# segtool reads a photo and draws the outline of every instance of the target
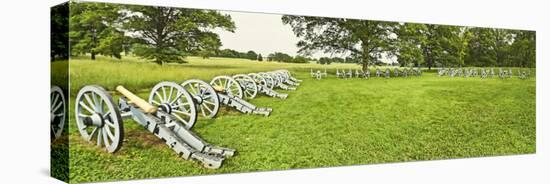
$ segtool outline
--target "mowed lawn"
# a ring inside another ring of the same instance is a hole
[[[225,109],[214,119],[199,119],[193,130],[211,144],[237,149],[237,155],[226,160],[222,168],[214,170],[202,168],[200,164],[180,158],[160,140],[130,120],[125,121],[125,137],[122,149],[114,154],[109,154],[82,139],[76,129],[72,104],[70,118],[70,183],[109,180],[131,179],[274,170],[380,163],[533,153],[535,153],[535,79],[522,80],[515,78],[503,80],[496,79],[436,77],[434,73],[426,73],[421,77],[383,79],[383,78],[341,80],[334,77],[335,68],[359,68],[359,66],[343,64],[324,66],[329,68],[329,77],[322,80],[312,79],[309,75],[309,67],[322,67],[314,64],[300,64],[260,63],[236,59],[215,58],[208,60],[190,58],[190,63],[181,65],[169,65],[161,66],[137,61],[121,62],[104,61],[92,62],[81,59],[71,61],[71,100],[82,85],[99,84],[110,90],[118,84],[123,84],[136,91],[143,97],[147,97],[150,89],[158,82],[165,80],[179,82],[193,78],[208,80],[217,75],[256,72],[285,68],[291,70],[296,78],[304,80],[296,91],[277,91],[288,93],[290,98],[283,100],[263,96],[249,101],[258,106],[274,108],[273,113],[268,117],[241,114],[233,110]]]

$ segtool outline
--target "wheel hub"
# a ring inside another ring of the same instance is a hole
[[[85,118],[83,121],[85,125],[89,126],[94,125],[92,126],[102,127],[105,125],[104,120],[102,115],[98,113],[94,113],[94,114],[90,116]]]
[[[195,102],[199,105],[203,103],[204,99],[202,98],[203,97],[198,95],[193,97],[195,97]]]
[[[170,105],[171,104],[165,103],[162,104],[158,107],[163,111],[169,114],[171,114],[172,108]]]

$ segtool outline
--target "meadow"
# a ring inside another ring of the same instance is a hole
[[[214,170],[202,168],[199,164],[180,158],[160,140],[130,120],[125,121],[125,136],[122,148],[116,154],[109,154],[82,139],[77,131],[73,116],[75,107],[71,104],[68,136],[70,141],[69,155],[70,183],[162,177],[166,177],[323,167],[364,164],[490,156],[536,153],[535,138],[536,80],[532,77],[526,80],[515,78],[502,80],[497,78],[490,79],[437,77],[434,72],[425,72],[422,77],[399,78],[385,79],[381,78],[341,80],[334,76],[335,69],[359,69],[359,65],[347,64],[320,65],[316,64],[287,64],[271,62],[259,62],[240,59],[217,58],[203,59],[189,56],[189,63],[158,65],[144,62],[136,58],[127,57],[122,61],[101,57],[96,62],[83,58],[75,58],[70,61],[70,83],[71,103],[82,85],[99,84],[111,91],[117,85],[123,85],[143,97],[147,97],[150,89],[160,81],[181,82],[188,79],[198,78],[207,81],[218,75],[227,75],[284,69],[290,70],[295,77],[304,80],[296,91],[277,91],[289,94],[289,98],[284,100],[262,96],[249,101],[257,106],[274,108],[273,113],[268,117],[241,114],[233,110],[225,109],[214,119],[199,119],[193,131],[212,144],[237,149],[237,155],[226,160],[222,168]],[[328,70],[329,77],[318,81],[309,76],[310,68]]]

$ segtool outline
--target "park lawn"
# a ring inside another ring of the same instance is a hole
[[[155,84],[163,80],[180,82],[192,78],[208,80],[217,75],[255,72],[286,68],[292,71],[294,76],[304,80],[296,91],[281,91],[289,94],[289,98],[284,100],[263,96],[249,101],[258,106],[274,108],[271,116],[242,115],[233,110],[224,110],[214,119],[199,119],[193,130],[213,145],[235,148],[238,154],[226,160],[222,168],[214,170],[202,168],[200,164],[185,160],[179,157],[161,141],[130,120],[125,121],[125,139],[122,147],[116,154],[109,154],[82,139],[75,127],[73,105],[71,103],[69,127],[70,151],[70,183],[81,182],[228,173],[366,164],[425,160],[535,153],[535,92],[535,79],[521,80],[515,78],[503,80],[495,79],[436,77],[434,73],[426,73],[421,77],[382,79],[384,78],[337,80],[332,71],[327,79],[315,80],[309,76],[309,67],[321,68],[315,64],[247,63],[252,61],[236,59],[214,58],[208,60],[189,58],[189,63],[160,66],[138,61],[107,61],[91,62],[84,59],[71,60],[71,101],[81,86],[89,84],[100,84],[111,90],[118,84],[124,84],[144,98]],[[325,66],[331,69],[360,67],[356,65],[340,64]]]

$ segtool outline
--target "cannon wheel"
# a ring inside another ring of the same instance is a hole
[[[197,108],[202,116],[207,118],[211,118],[215,117],[219,110],[220,103],[217,94],[213,88],[207,83],[203,81],[195,79],[191,79],[183,82],[182,84],[183,88],[193,96],[195,100]]]
[[[261,86],[263,86],[267,88],[268,88],[267,84],[267,80],[266,82],[265,78],[258,74],[254,73],[251,73],[247,75],[250,76],[256,83],[257,84]]]
[[[289,73],[285,72],[287,71],[280,70],[282,71],[278,71],[283,77],[284,81],[290,80],[290,76]]]
[[[63,92],[61,88],[57,86],[52,86],[50,92],[50,100],[51,134],[51,139],[54,140],[60,137],[62,133],[65,124],[66,116],[66,101]]]
[[[281,77],[278,73],[274,72],[269,72],[268,74],[273,78],[275,79],[277,85],[278,84],[279,84],[283,82],[282,78]]]
[[[259,73],[259,75],[261,75],[264,79],[265,77],[266,82],[266,86],[270,89],[274,89],[273,88],[275,85],[275,81],[269,74],[265,73]]]
[[[242,74],[238,74],[232,77],[239,82],[244,91],[244,97],[248,99],[253,99],[257,95],[258,89],[258,88],[254,79],[247,75]]]
[[[148,102],[151,104],[158,106],[160,110],[169,114],[173,116],[177,119],[184,125],[186,129],[191,129],[194,125],[196,121],[197,117],[197,111],[195,103],[192,96],[180,85],[176,83],[172,82],[161,82],[154,86],[150,94]]]
[[[213,79],[210,83],[214,89],[218,91],[221,90],[228,95],[234,97],[242,98],[243,96],[243,92],[241,87],[237,81],[232,78],[228,76],[218,76]]]
[[[98,86],[93,85],[83,87],[79,92],[76,98],[76,104],[75,109],[77,126],[82,137],[86,140],[91,142],[95,140],[97,146],[104,146],[107,152],[112,153],[116,152],[122,146],[123,134],[123,125],[121,116],[118,108],[113,101],[111,96],[102,88]]]

